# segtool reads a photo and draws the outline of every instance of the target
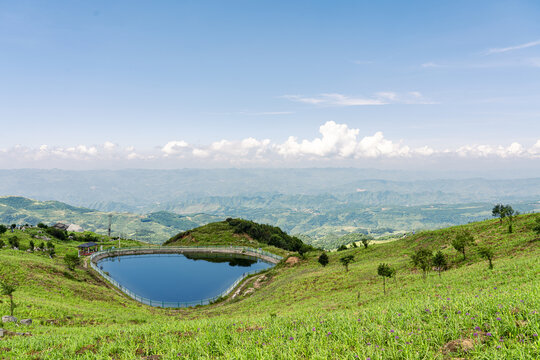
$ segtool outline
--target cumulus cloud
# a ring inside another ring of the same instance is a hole
[[[381,92],[378,92],[370,97],[366,97],[350,96],[337,93],[325,93],[315,96],[293,95],[285,95],[281,97],[295,102],[299,102],[314,105],[337,106],[345,107],[350,106],[368,106],[394,104],[434,104],[434,102],[428,100],[419,91],[414,91],[403,93],[385,91]]]
[[[182,140],[172,140],[161,146],[148,150],[139,150],[132,146],[124,147],[109,141],[99,145],[56,146],[44,144],[34,148],[20,145],[9,148],[0,149],[0,165],[4,167],[15,167],[19,164],[26,166],[44,166],[41,164],[54,164],[58,166],[65,164],[123,164],[127,166],[150,164],[169,164],[170,166],[233,165],[290,164],[292,162],[320,162],[326,164],[330,161],[336,163],[343,162],[356,163],[361,160],[380,159],[415,159],[438,158],[482,159],[486,158],[501,159],[540,159],[540,139],[531,146],[527,147],[517,142],[506,145],[476,144],[461,146],[455,149],[435,149],[429,146],[412,147],[400,139],[389,139],[380,131],[370,134],[362,134],[362,130],[348,125],[329,121],[319,126],[319,135],[309,139],[303,139],[290,135],[286,140],[276,142],[269,139],[258,139],[251,137],[238,140],[223,139],[204,145],[195,145]],[[394,97],[393,93],[380,93],[378,97],[390,99]]]

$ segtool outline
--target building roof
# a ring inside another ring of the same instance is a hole
[[[76,247],[80,248],[88,248],[97,246],[98,244],[94,242],[90,242],[82,244],[81,244]]]

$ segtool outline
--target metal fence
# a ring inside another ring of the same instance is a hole
[[[223,297],[227,296],[240,282],[248,276],[265,270],[255,270],[246,272],[224,291],[218,295],[214,297],[197,301],[185,302],[168,302],[149,299],[138,295],[123,286],[113,279],[106,273],[102,270],[94,263],[93,259],[98,256],[104,254],[116,253],[120,254],[123,252],[137,250],[158,250],[162,247],[129,247],[127,248],[111,248],[92,254],[89,259],[91,267],[109,282],[130,297],[137,301],[150,306],[169,308],[174,308],[191,307],[201,305],[207,305],[212,303]],[[198,249],[208,252],[214,250],[232,250],[255,253],[272,258],[279,261],[282,257],[268,252],[261,249],[256,249],[244,247],[232,246],[214,246],[210,247],[163,247],[169,251],[176,250],[180,253],[184,250],[192,251]]]

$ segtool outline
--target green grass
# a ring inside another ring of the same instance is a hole
[[[118,359],[219,359],[296,359],[412,359],[442,359],[463,358],[486,359],[540,359],[540,274],[538,237],[531,230],[535,217],[527,215],[517,218],[514,225],[515,233],[511,234],[494,220],[418,234],[396,241],[372,245],[367,249],[361,248],[329,253],[330,264],[324,268],[316,262],[319,252],[311,252],[296,266],[281,264],[266,273],[262,287],[250,295],[208,306],[189,309],[158,309],[140,305],[102,283],[91,271],[81,268],[71,273],[61,261],[61,255],[77,244],[57,244],[58,257],[52,260],[43,255],[11,250],[0,250],[0,274],[18,280],[20,286],[14,297],[19,305],[14,314],[19,318],[33,317],[35,323],[27,328],[5,323],[4,328],[13,331],[27,331],[33,335],[0,338],[0,358],[15,359],[113,358]],[[409,255],[420,247],[441,250],[449,256],[451,268],[440,277],[432,271],[425,281],[419,272],[411,268]],[[461,228],[470,229],[479,245],[491,244],[495,249],[494,270],[488,270],[486,261],[480,258],[476,247],[470,248],[466,261],[449,246],[450,240]],[[397,268],[397,279],[387,283],[387,296],[382,294],[382,279],[376,275],[377,264],[385,262]],[[469,339],[473,347],[467,352],[443,352],[444,345],[456,339]],[[356,257],[346,273],[339,261],[340,257],[352,254]],[[0,305],[1,314],[8,313],[7,296]],[[222,241],[247,242],[232,235]],[[210,229],[205,244],[215,240]],[[256,277],[248,280],[245,288],[252,286]]]

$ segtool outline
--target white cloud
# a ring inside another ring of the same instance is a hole
[[[292,101],[314,105],[337,106],[368,106],[394,104],[434,104],[434,102],[425,99],[421,93],[417,91],[413,91],[399,94],[394,92],[386,91],[376,93],[370,97],[359,97],[349,96],[337,93],[324,93],[317,96],[289,95],[284,95],[282,97]]]
[[[489,49],[486,53],[486,55],[501,53],[517,50],[536,46],[540,45],[540,40],[530,42],[526,43],[508,47],[500,48],[495,48]]]
[[[529,147],[517,142],[506,145],[480,144],[464,145],[455,149],[435,149],[429,146],[411,147],[399,139],[387,139],[380,130],[371,135],[361,135],[361,129],[353,128],[346,124],[329,121],[319,126],[319,135],[311,139],[303,139],[290,135],[285,141],[279,142],[251,137],[238,140],[223,139],[206,145],[193,145],[183,140],[171,141],[162,146],[149,150],[141,150],[131,146],[125,147],[109,142],[99,145],[78,145],[66,147],[43,144],[34,148],[18,145],[8,148],[0,149],[0,166],[9,168],[24,167],[62,166],[62,164],[75,164],[82,167],[86,164],[106,164],[131,166],[142,164],[170,164],[167,166],[182,166],[187,163],[191,166],[209,166],[217,164],[221,166],[243,166],[267,164],[316,163],[326,164],[331,163],[355,164],[362,160],[407,159],[443,158],[486,159],[540,159],[540,139]],[[394,93],[379,94],[392,100]]]
[[[162,147],[161,151],[163,152],[165,156],[174,155],[176,155],[185,151],[189,146],[188,142],[182,141],[171,141],[166,144],[166,145]]]

